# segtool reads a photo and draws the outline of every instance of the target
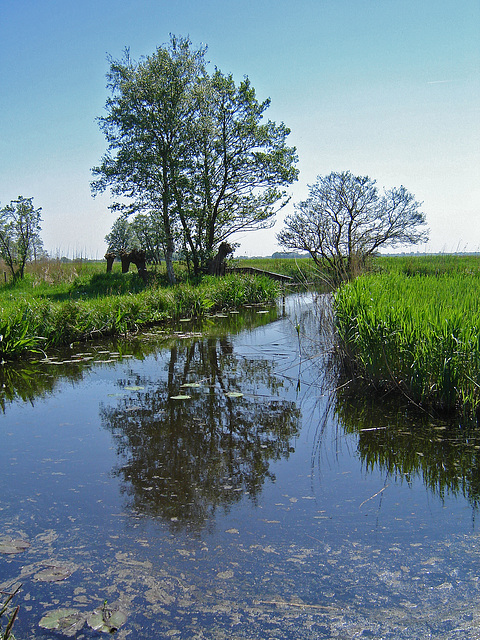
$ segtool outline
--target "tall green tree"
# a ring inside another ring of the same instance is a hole
[[[190,160],[183,183],[187,188],[176,192],[179,212],[185,235],[185,246],[190,250],[195,270],[205,269],[217,246],[235,233],[272,227],[276,212],[290,200],[285,190],[297,177],[295,148],[287,146],[286,141],[290,131],[285,125],[263,120],[265,112],[271,104],[269,99],[259,103],[250,81],[246,77],[237,87],[231,75],[226,76],[218,70],[196,87],[197,111],[189,138],[192,142]]]
[[[102,192],[108,188],[117,199],[112,208],[125,212],[151,216],[160,229],[170,283],[175,281],[172,263],[174,249],[180,245],[191,261],[195,274],[205,269],[217,246],[228,237],[237,232],[267,227],[273,224],[274,213],[288,201],[284,188],[297,178],[295,149],[286,146],[287,128],[269,121],[263,123],[263,116],[271,101],[259,102],[247,77],[237,88],[231,76],[225,76],[217,69],[211,76],[206,72],[205,48],[193,49],[189,40],[172,36],[169,46],[159,47],[154,55],[133,63],[127,51],[122,61],[110,60],[109,85],[113,95],[107,101],[107,115],[98,120],[108,142],[108,149],[99,166],[94,168],[93,193]]]
[[[162,259],[165,255],[165,236],[163,232],[163,226],[160,213],[153,211],[149,215],[143,214],[137,214],[132,221],[131,226],[139,244],[145,252],[147,262],[157,265],[160,264]]]
[[[142,213],[159,212],[165,243],[165,258],[169,281],[174,284],[173,257],[178,216],[174,195],[187,141],[187,124],[192,116],[192,107],[191,95],[192,87],[204,74],[204,49],[192,50],[188,39],[172,37],[169,47],[159,47],[153,55],[136,62],[131,59],[128,50],[121,61],[110,60],[110,70],[107,76],[112,95],[106,102],[107,115],[98,119],[100,127],[107,139],[108,149],[99,166],[92,169],[96,178],[92,184],[94,194],[110,188],[112,195],[119,198],[111,207],[126,213]]]
[[[40,237],[41,225],[41,208],[34,209],[33,197],[27,198],[20,196],[16,200],[12,200],[10,204],[0,209],[0,254],[10,271],[14,281],[23,278],[26,262],[43,252],[43,244]]]
[[[125,215],[120,215],[115,221],[112,226],[110,233],[105,236],[105,240],[107,243],[107,253],[113,253],[118,254],[121,252],[128,252],[140,246],[140,243],[131,224]]]

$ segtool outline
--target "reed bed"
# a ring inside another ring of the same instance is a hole
[[[377,386],[397,389],[422,406],[434,407],[443,411],[461,410],[470,413],[480,409],[480,271],[468,272],[456,270],[439,275],[406,275],[402,272],[363,276],[343,286],[335,295],[336,322],[339,336],[348,359],[354,363],[358,374]]]

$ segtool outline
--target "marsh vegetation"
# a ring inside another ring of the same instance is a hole
[[[65,265],[54,261],[46,261],[35,266],[21,281],[8,284],[0,289],[0,354],[3,359],[17,357],[24,353],[46,351],[52,347],[135,331],[142,327],[176,320],[181,317],[198,317],[224,309],[250,304],[274,301],[278,295],[278,285],[269,279],[233,274],[222,278],[206,277],[192,281],[184,275],[183,281],[175,286],[165,286],[165,274],[160,271],[152,274],[148,285],[135,273],[121,274],[119,268],[107,274],[103,263]]]
[[[480,403],[480,258],[473,256],[442,256],[438,257],[381,259],[376,264],[377,272],[363,275],[340,288],[335,295],[336,323],[351,375],[378,390],[399,393],[423,408],[444,412],[460,411],[466,415],[475,415]]]
[[[445,256],[378,257],[369,261],[363,274],[340,286],[334,294],[334,314],[326,322],[334,322],[346,366],[346,375],[354,378],[365,389],[401,394],[424,409],[445,412],[459,411],[473,417],[480,402],[480,356],[478,332],[480,321],[480,260],[477,256]],[[176,286],[168,286],[166,271],[159,266],[150,274],[148,284],[136,273],[121,274],[117,263],[112,273],[104,273],[104,263],[79,262],[66,264],[59,261],[45,260],[28,266],[25,278],[4,285],[0,290],[0,349],[3,360],[31,352],[46,352],[50,348],[111,335],[124,335],[149,326],[167,324],[180,318],[199,318],[222,310],[239,308],[244,305],[271,302],[280,295],[282,285],[265,277],[234,273],[219,278],[211,277],[190,278],[186,267],[176,262]],[[289,276],[299,285],[321,288],[330,280],[328,263],[323,271],[309,258],[296,259],[260,259],[238,260],[231,265],[252,267]]]

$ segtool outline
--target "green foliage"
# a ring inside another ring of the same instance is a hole
[[[43,344],[43,339],[34,334],[32,335],[31,329],[32,323],[28,307],[21,305],[18,309],[10,308],[8,313],[5,318],[0,318],[0,359],[5,359],[18,356],[25,351],[32,352],[36,352],[40,351]]]
[[[269,302],[275,300],[279,293],[279,287],[277,283],[266,277],[230,274],[223,278],[207,277],[204,281],[206,285],[211,291],[211,296],[214,301],[215,308],[233,308],[247,304],[253,304],[263,302]]]
[[[23,278],[25,266],[28,259],[35,257],[43,252],[40,236],[41,209],[34,209],[33,198],[24,198],[20,195],[17,200],[12,200],[10,204],[0,209],[0,256],[4,261],[9,269],[14,281]]]
[[[199,115],[191,122],[190,135],[193,142],[189,150],[196,161],[176,199],[184,237],[184,248],[197,269],[205,270],[216,247],[234,233],[272,227],[274,214],[289,201],[284,189],[298,177],[295,148],[286,147],[286,139],[291,131],[282,123],[278,125],[271,121],[263,122],[264,115],[270,104],[269,99],[259,103],[254,89],[246,76],[237,87],[231,75],[225,75],[217,69],[211,76],[203,78],[201,94],[198,98]]]
[[[162,220],[157,211],[153,211],[149,215],[137,214],[131,223],[131,227],[137,239],[139,247],[145,251],[147,262],[155,265],[160,264],[164,254],[164,247],[166,239],[163,230]]]
[[[158,47],[152,55],[134,63],[127,51],[123,60],[111,62],[108,80],[112,94],[106,105],[106,115],[98,119],[108,143],[108,150],[99,166],[92,169],[95,177],[92,187],[95,194],[110,189],[117,201],[112,208],[126,214],[137,213],[134,228],[143,248],[157,260],[161,243],[171,285],[176,281],[172,263],[174,251],[182,252],[196,276],[207,271],[209,261],[219,245],[234,233],[271,226],[273,216],[288,200],[285,190],[297,177],[295,149],[286,145],[286,139],[290,132],[285,125],[262,120],[271,101],[259,102],[248,78],[236,85],[231,75],[224,75],[217,69],[209,76],[206,67],[206,48],[193,49],[189,39],[172,36],[169,46]]]
[[[134,249],[140,248],[140,243],[135,233],[134,229],[125,216],[120,216],[113,224],[110,233],[104,238],[108,246],[107,253],[113,253],[118,254],[123,251],[128,252]]]
[[[396,273],[362,276],[342,287],[335,295],[336,319],[339,335],[349,355],[356,363],[359,373],[380,386],[397,388],[417,403],[447,411],[458,409],[472,412],[480,405],[480,271],[478,267],[473,274],[452,270],[437,276]]]

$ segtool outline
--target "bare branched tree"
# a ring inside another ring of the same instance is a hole
[[[332,173],[326,176],[319,176],[315,184],[311,185],[308,199],[296,205],[296,212],[286,218],[285,227],[277,236],[279,243],[285,248],[307,251],[320,268],[327,267],[337,281],[352,277],[356,266],[364,263],[366,258],[376,253],[380,247],[416,244],[427,241],[429,232],[425,229],[425,216],[420,210],[421,204],[402,186],[379,193],[375,181],[366,176],[354,176],[351,172]]]

